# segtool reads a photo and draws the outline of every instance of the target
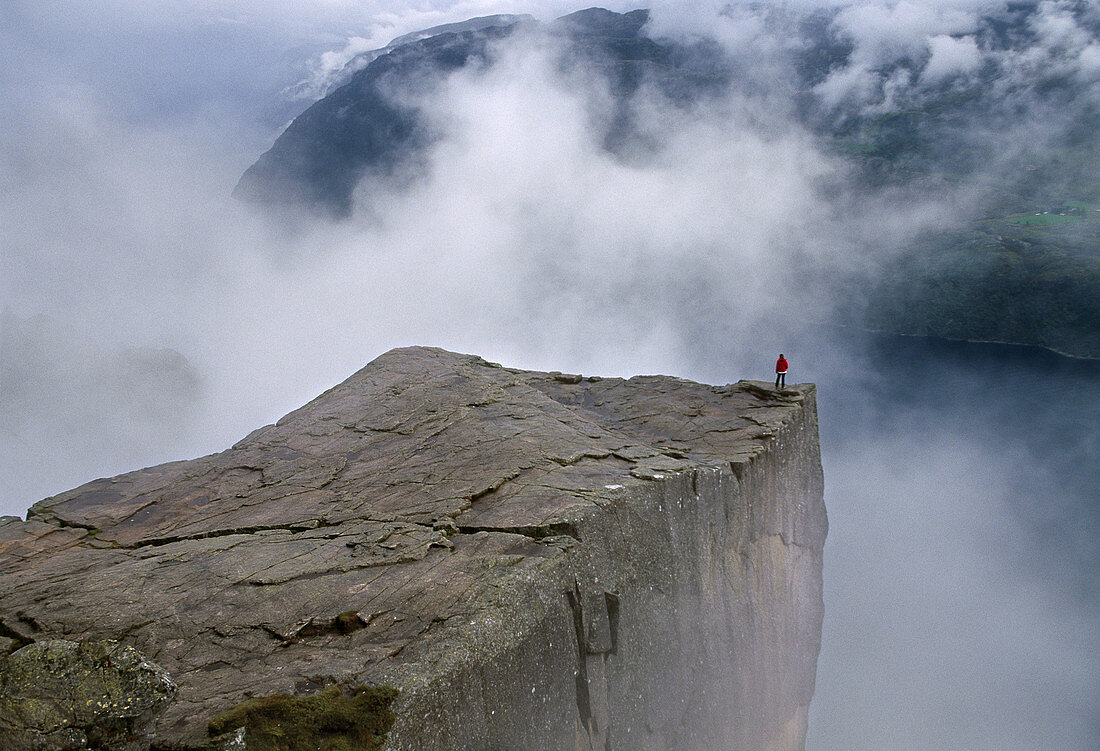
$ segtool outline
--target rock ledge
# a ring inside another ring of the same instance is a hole
[[[0,520],[0,635],[22,644],[53,639],[116,639],[143,652],[170,673],[180,693],[158,721],[155,748],[206,748],[208,720],[252,696],[314,694],[334,685],[392,686],[400,691],[385,749],[520,748],[527,749],[800,749],[821,633],[821,553],[826,532],[813,386],[799,385],[779,396],[760,383],[708,386],[670,377],[596,378],[515,370],[439,349],[409,348],[390,351],[338,386],[222,453],[99,480],[34,505],[26,520]]]

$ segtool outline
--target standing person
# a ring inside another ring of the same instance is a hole
[[[783,354],[781,352],[776,363],[775,369],[776,373],[776,380],[775,387],[777,391],[781,385],[785,388],[785,378],[788,368],[788,363]]]

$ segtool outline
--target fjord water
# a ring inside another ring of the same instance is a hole
[[[807,746],[808,751],[943,749],[1092,749],[1100,747],[1100,582],[1100,361],[1068,358],[1039,348],[857,333],[832,328],[803,333],[786,346],[796,380],[816,380],[830,529],[825,555],[825,624]]]

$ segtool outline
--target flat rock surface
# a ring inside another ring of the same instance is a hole
[[[34,505],[26,520],[0,518],[0,636],[17,641],[115,639],[137,648],[170,673],[180,693],[161,721],[159,737],[188,742],[202,738],[208,718],[247,697],[281,691],[306,692],[349,675],[370,675],[370,665],[393,659],[446,620],[473,612],[509,572],[561,554],[577,519],[615,502],[621,489],[701,466],[733,467],[751,460],[781,428],[795,418],[813,386],[794,386],[777,395],[768,384],[749,382],[713,387],[661,375],[619,379],[512,370],[472,357],[429,348],[405,348],[384,354],[343,383],[221,453],[95,481]]]

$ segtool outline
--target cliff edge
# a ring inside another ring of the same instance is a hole
[[[26,520],[0,519],[0,636],[12,647],[51,640],[118,640],[168,672],[179,693],[157,721],[152,749],[259,748],[259,731],[228,711],[251,697],[353,694],[363,686],[392,687],[392,728],[372,738],[386,749],[800,750],[820,642],[822,549],[827,531],[813,386],[799,385],[779,395],[752,381],[715,387],[664,376],[613,379],[516,370],[437,349],[406,347],[383,355],[343,383],[221,453],[99,480],[34,505]]]

